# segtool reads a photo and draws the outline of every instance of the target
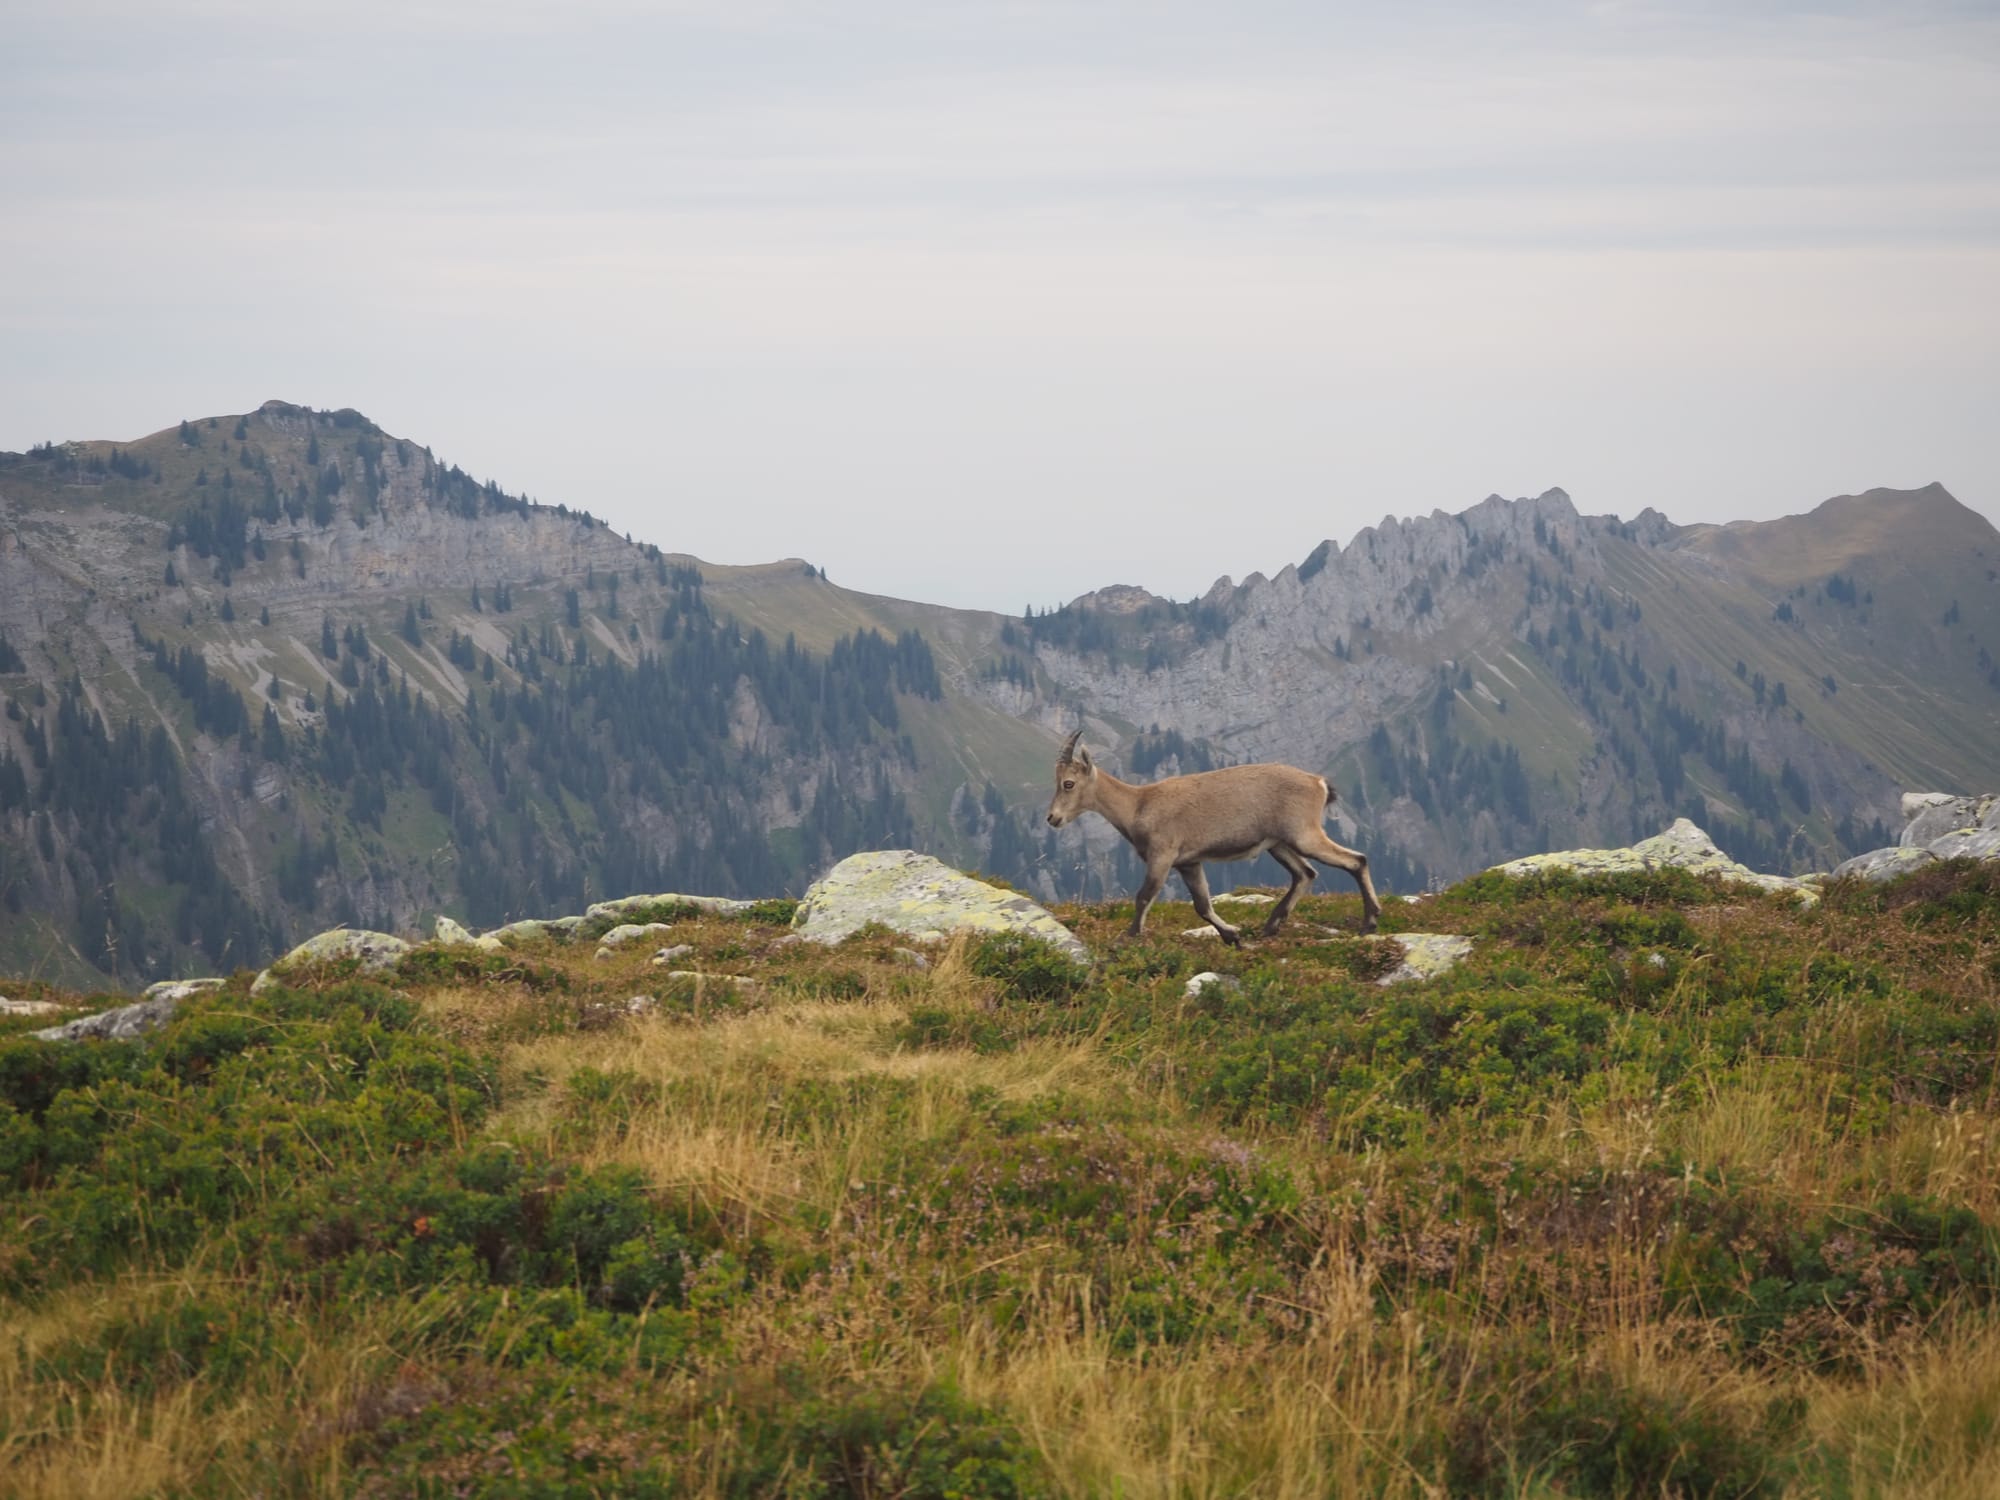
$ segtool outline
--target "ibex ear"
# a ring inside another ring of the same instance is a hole
[[[1093,763],[1089,751],[1080,745],[1076,748],[1075,759],[1075,764],[1085,769],[1092,769]]]
[[[1071,763],[1075,758],[1077,749],[1081,734],[1081,728],[1071,734],[1063,744],[1058,760],[1058,764]]]

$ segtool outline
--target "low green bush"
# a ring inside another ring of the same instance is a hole
[[[1007,933],[981,937],[972,947],[968,955],[969,968],[979,976],[999,981],[1008,996],[1021,1001],[1046,1003],[1068,1001],[1084,988],[1090,977],[1090,969],[1050,943],[1026,935]]]

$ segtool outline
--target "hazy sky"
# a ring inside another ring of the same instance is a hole
[[[1989,518],[2000,514],[2000,22],[1994,4],[1180,4],[1172,0],[565,3],[10,2],[0,18],[0,448],[65,437],[126,437],[275,398],[359,410],[485,479],[593,511],[639,539],[725,563],[803,555],[852,588],[1010,610],[1125,581],[1186,598],[1223,573],[1271,572],[1378,519],[1564,486],[1585,512],[1661,509],[1678,521],[1785,515],[1839,492],[1940,481]]]

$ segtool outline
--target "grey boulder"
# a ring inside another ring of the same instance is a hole
[[[921,941],[939,941],[953,932],[1014,933],[1046,941],[1081,962],[1089,962],[1089,949],[1043,907],[1026,897],[960,873],[932,857],[908,849],[857,853],[838,863],[810,888],[794,916],[794,930],[807,941],[836,944],[872,922]]]

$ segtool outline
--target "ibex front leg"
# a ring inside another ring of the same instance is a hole
[[[1157,862],[1149,860],[1144,879],[1134,898],[1134,915],[1125,936],[1135,939],[1141,936],[1147,911],[1159,894],[1164,884],[1170,866],[1164,859]]]
[[[1212,926],[1229,945],[1240,945],[1241,937],[1240,930],[1219,917],[1214,911],[1204,869],[1199,861],[1191,861],[1175,867],[1188,891],[1198,916]]]

